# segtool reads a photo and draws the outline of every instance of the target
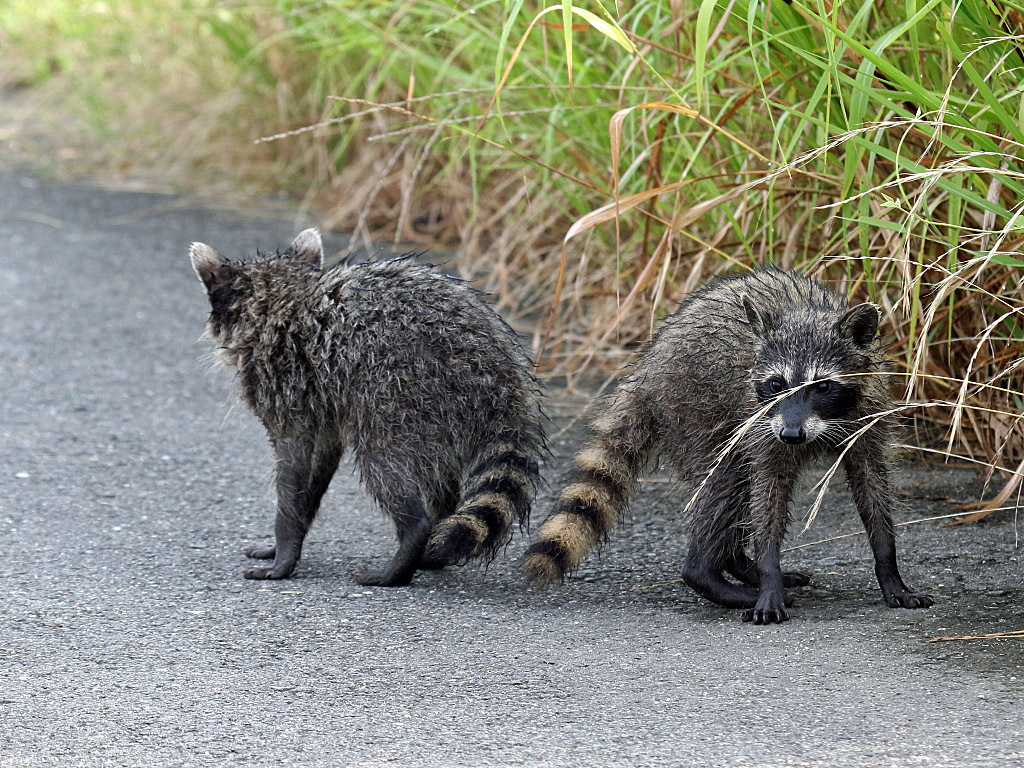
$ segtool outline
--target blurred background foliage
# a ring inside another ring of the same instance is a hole
[[[324,226],[351,232],[353,246],[382,238],[451,248],[458,254],[450,265],[493,291],[504,314],[532,334],[542,373],[573,389],[583,376],[614,373],[678,300],[709,275],[768,261],[817,275],[841,291],[882,304],[917,446],[953,453],[1003,476],[1005,501],[1016,489],[1022,467],[1022,254],[1024,3],[1016,0],[793,0],[580,0],[576,7],[511,0],[458,1],[124,0],[92,2],[7,0],[0,8],[0,55],[8,141],[28,152],[52,152],[70,169],[145,178],[215,196],[285,192],[323,212]],[[49,148],[40,136],[60,137]]]

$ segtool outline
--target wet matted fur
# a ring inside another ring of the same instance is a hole
[[[593,437],[575,457],[555,509],[526,553],[524,567],[529,579],[542,584],[564,578],[606,536],[625,507],[640,473],[662,464],[698,490],[689,512],[690,546],[683,577],[697,592],[722,605],[747,608],[744,619],[764,623],[788,620],[786,587],[807,584],[808,575],[781,572],[778,553],[790,518],[790,495],[800,470],[816,456],[842,454],[842,464],[872,545],[879,584],[888,605],[913,608],[931,605],[931,598],[906,587],[898,572],[891,510],[896,500],[890,479],[893,423],[886,357],[876,338],[880,311],[869,303],[850,308],[846,299],[795,273],[770,268],[714,281],[686,299],[668,319],[592,425]],[[735,576],[743,585],[726,580],[723,571]],[[870,424],[854,441],[843,442]],[[745,552],[747,543],[753,549],[754,561]]]
[[[191,246],[191,263],[207,290],[211,306],[207,327],[218,359],[236,370],[240,396],[265,425],[277,458],[276,546],[245,550],[250,557],[274,560],[271,566],[245,569],[246,578],[286,579],[297,565],[305,536],[344,451],[352,452],[363,486],[396,525],[400,548],[386,569],[361,569],[354,574],[362,585],[407,585],[417,568],[436,568],[493,553],[509,539],[512,523],[526,521],[535,491],[540,457],[545,448],[538,389],[517,336],[469,285],[407,257],[322,269],[322,244],[316,230],[306,230],[283,252],[246,261],[229,261],[201,242]]]

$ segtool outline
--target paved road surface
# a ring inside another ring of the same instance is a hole
[[[803,549],[788,555],[788,564],[815,572],[814,587],[801,591],[790,624],[765,628],[744,625],[736,612],[713,607],[679,584],[645,588],[678,577],[680,497],[665,484],[649,483],[614,541],[565,587],[541,595],[524,588],[512,569],[522,538],[490,567],[421,575],[405,590],[359,588],[348,574],[357,564],[385,559],[395,546],[389,524],[369,508],[349,470],[338,474],[295,578],[278,584],[243,581],[241,546],[268,539],[271,528],[270,460],[262,430],[238,407],[229,412],[230,379],[206,373],[208,345],[199,341],[207,303],[185,257],[189,241],[200,238],[231,254],[288,242],[295,229],[290,222],[205,210],[172,198],[43,183],[9,172],[0,181],[0,766],[201,766],[224,765],[379,766],[1003,766],[1024,764],[1024,641],[1014,640],[927,644],[930,637],[1024,629],[1024,569],[1012,519],[942,531],[929,524],[907,527],[900,541],[907,580],[937,596],[933,610],[893,611],[881,603],[863,536]],[[978,492],[966,474],[918,469],[903,474],[902,487],[918,494],[963,496]],[[802,542],[859,529],[846,495],[836,492]],[[949,511],[941,502],[910,501],[903,520]]]

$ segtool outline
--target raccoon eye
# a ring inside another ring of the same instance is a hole
[[[772,392],[776,393],[780,393],[786,389],[786,382],[780,377],[773,377],[767,382]]]
[[[833,384],[832,382],[827,380],[818,382],[815,387],[815,391],[820,394],[825,394],[831,391]]]

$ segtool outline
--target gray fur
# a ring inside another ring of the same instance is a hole
[[[717,280],[689,297],[667,321],[593,424],[594,437],[577,457],[557,507],[526,554],[525,567],[529,578],[542,584],[565,576],[606,536],[624,507],[640,473],[663,463],[680,480],[700,490],[687,521],[693,537],[685,576],[693,588],[722,604],[755,609],[744,616],[758,622],[786,620],[781,587],[807,583],[805,574],[783,574],[778,568],[778,551],[790,517],[790,495],[799,472],[813,458],[843,451],[842,441],[874,417],[892,408],[885,355],[875,340],[879,309],[867,303],[850,309],[846,300],[813,281],[791,272],[765,268],[748,275]],[[859,437],[842,461],[875,552],[880,584],[888,604],[917,607],[929,604],[931,599],[907,589],[896,571],[891,514],[895,499],[889,478],[893,421],[888,415]],[[814,435],[802,445],[785,444],[776,428],[781,401],[748,425],[763,406],[755,388],[778,370],[794,380],[793,398],[809,389],[802,384],[826,378],[837,384],[850,406],[835,418],[813,421]],[[722,448],[747,425],[748,429],[721,462]],[[721,576],[724,569],[750,586],[733,585]],[[753,548],[755,563],[746,558],[745,543]]]
[[[190,258],[212,301],[208,330],[216,345],[215,357],[236,369],[240,395],[267,429],[278,459],[277,547],[247,550],[251,556],[276,560],[272,567],[248,569],[249,578],[284,578],[295,568],[305,535],[343,451],[351,451],[366,490],[396,523],[401,549],[387,570],[357,572],[357,579],[368,584],[406,584],[417,567],[437,567],[493,552],[508,540],[512,522],[526,520],[537,477],[537,461],[544,448],[538,390],[527,357],[513,331],[488,306],[482,295],[460,280],[438,273],[408,257],[321,270],[322,248],[317,231],[307,229],[285,252],[244,262],[226,260],[206,245],[193,244]]]

